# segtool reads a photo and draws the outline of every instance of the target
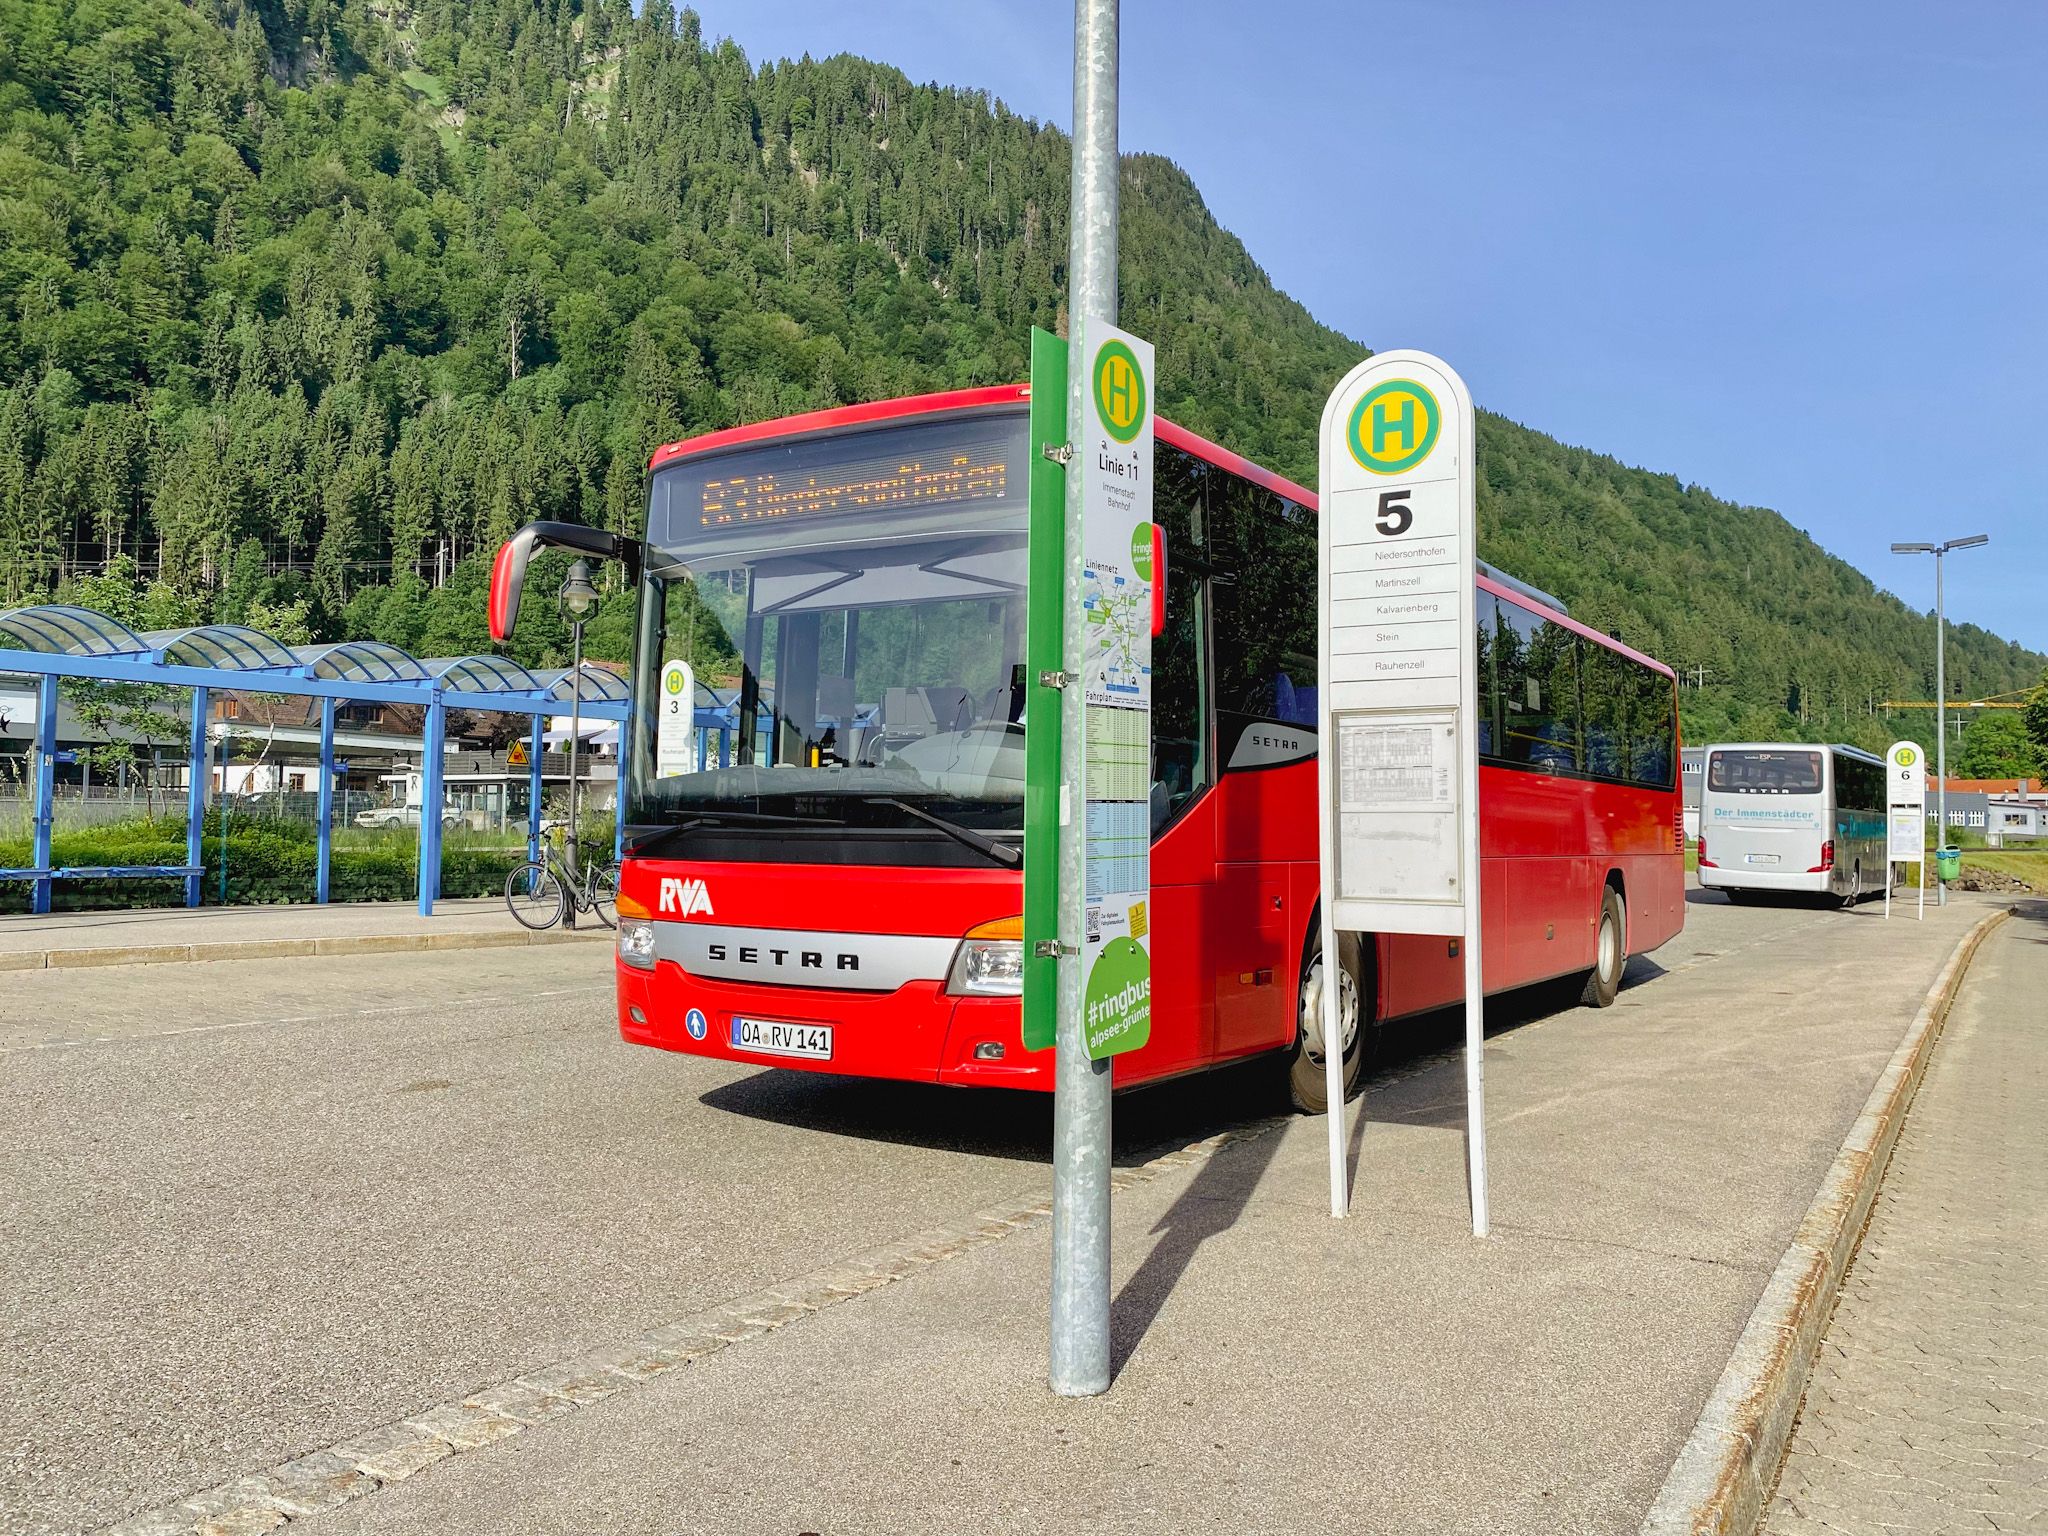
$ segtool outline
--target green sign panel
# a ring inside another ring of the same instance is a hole
[[[1061,717],[1059,692],[1037,685],[1041,674],[1061,670],[1064,573],[1065,475],[1062,466],[1043,451],[1065,442],[1068,356],[1066,342],[1036,327],[1031,333],[1030,462],[1028,521],[1026,768],[1024,835],[1024,954],[1022,976],[1022,1038],[1026,1050],[1051,1049],[1057,1034],[1057,959],[1035,953],[1038,943],[1058,938],[1058,868]]]
[[[1150,939],[1151,621],[1156,565],[1151,515],[1153,470],[1152,347],[1110,325],[1087,325],[1073,348],[1042,331],[1033,330],[1027,667],[1033,682],[1027,701],[1024,878],[1023,1042],[1027,1049],[1047,1049],[1057,1040],[1057,959],[1037,954],[1039,944],[1061,938],[1078,950],[1083,999],[1083,1043],[1090,1058],[1099,1060],[1146,1044],[1150,1026]],[[1083,741],[1069,744],[1082,758],[1083,792],[1062,823],[1060,692],[1035,683],[1046,672],[1066,673],[1066,687],[1082,689]],[[1059,933],[1059,849],[1062,836],[1080,838],[1084,888],[1081,933]],[[1047,456],[1067,443],[1067,373],[1072,365],[1089,381],[1085,431],[1068,453]],[[1085,642],[1076,658],[1064,655],[1062,612],[1071,575],[1080,595]],[[1065,516],[1070,474],[1080,505],[1081,549],[1066,548]]]

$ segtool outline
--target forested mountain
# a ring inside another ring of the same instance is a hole
[[[685,433],[840,402],[1024,376],[1029,326],[1061,328],[1068,143],[980,92],[914,85],[893,69],[851,57],[758,65],[654,0],[388,0],[0,0],[0,604],[77,589],[150,623],[247,618],[312,635],[373,635],[426,653],[486,648],[481,592],[489,553],[509,529],[542,515],[624,526],[638,519],[648,451]],[[1487,416],[1480,422],[1482,552],[1643,649],[1706,673],[1686,699],[1690,735],[1799,733],[1881,742],[1894,733],[1869,707],[1886,696],[1931,697],[1932,626],[1781,519]],[[1174,164],[1142,154],[1125,162],[1122,322],[1157,343],[1161,412],[1297,478],[1312,481],[1321,400],[1362,350],[1279,293]],[[1951,632],[1951,674],[1967,697],[2033,684],[2045,658],[1963,625]],[[624,650],[630,619],[619,593],[591,632],[598,654]],[[515,648],[531,660],[562,642],[536,603]]]

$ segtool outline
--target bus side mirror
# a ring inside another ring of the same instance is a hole
[[[502,545],[495,559],[488,602],[488,624],[492,640],[501,643],[509,640],[515,626],[528,565],[534,552],[541,547],[562,547],[601,559],[615,559],[625,565],[629,581],[638,581],[643,546],[639,540],[580,524],[538,520],[523,527]]]
[[[1152,562],[1151,617],[1150,633],[1154,637],[1161,635],[1165,627],[1167,573],[1166,568],[1166,546],[1162,527],[1154,521],[1151,525]]]

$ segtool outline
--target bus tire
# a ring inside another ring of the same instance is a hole
[[[1306,1114],[1322,1114],[1328,1111],[1326,1063],[1321,1046],[1321,990],[1324,974],[1319,920],[1311,935],[1311,948],[1303,964],[1297,995],[1296,1035],[1285,1057],[1287,1089],[1292,1106]],[[1377,1026],[1361,979],[1363,945],[1357,934],[1339,934],[1339,949],[1344,961],[1341,974],[1340,1008],[1348,1025],[1343,1067],[1346,1100],[1355,1095]]]
[[[1611,884],[1604,889],[1596,940],[1596,964],[1586,975],[1581,996],[1583,1005],[1599,1008],[1611,1006],[1617,998],[1627,961],[1626,914],[1620,892]]]

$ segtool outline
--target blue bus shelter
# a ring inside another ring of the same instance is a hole
[[[0,870],[0,879],[31,881],[33,912],[48,913],[56,879],[182,877],[186,906],[200,905],[210,693],[229,689],[320,699],[316,901],[329,901],[336,708],[343,701],[410,704],[424,707],[418,907],[430,916],[439,893],[447,713],[450,707],[531,717],[529,851],[537,857],[541,833],[542,760],[546,719],[576,707],[585,718],[624,722],[631,712],[627,684],[603,668],[536,672],[494,654],[420,660],[395,647],[367,640],[292,648],[263,631],[236,625],[211,625],[142,634],[93,609],[46,604],[0,612],[0,673],[37,679],[38,704],[33,775],[33,855],[30,867]],[[186,863],[181,866],[52,867],[59,681],[68,678],[191,689]]]

